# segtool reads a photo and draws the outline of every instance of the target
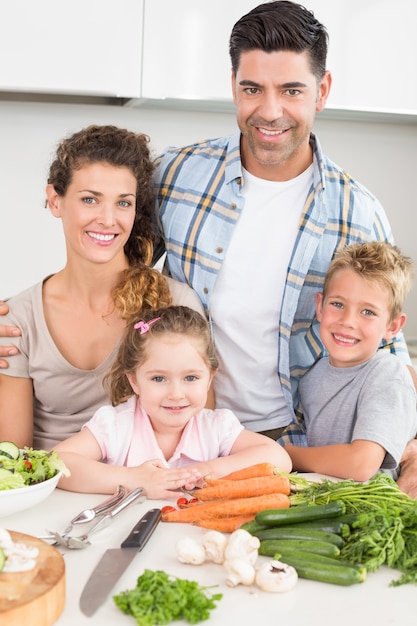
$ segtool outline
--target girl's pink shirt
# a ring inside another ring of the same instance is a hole
[[[203,409],[190,419],[184,430],[180,441],[172,457],[166,460],[158,445],[149,418],[142,408],[139,399],[135,396],[124,403],[115,407],[106,405],[98,409],[89,422],[83,426],[88,428],[96,439],[102,451],[102,460],[112,465],[125,466],[136,466],[153,459],[159,459],[168,467],[181,467],[219,457],[228,455],[243,427],[233,412],[227,409]]]

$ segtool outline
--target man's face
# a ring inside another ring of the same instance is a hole
[[[327,71],[320,83],[312,72],[308,52],[298,53],[290,51],[283,51],[267,53],[261,50],[251,50],[241,54],[237,74],[232,76],[233,97],[237,110],[237,121],[242,134],[241,145],[242,161],[245,168],[256,176],[270,180],[288,180],[302,173],[312,163],[312,153],[309,144],[309,138],[316,112],[323,109],[330,89],[331,77]]]

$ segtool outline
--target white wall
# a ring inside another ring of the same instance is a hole
[[[1,193],[0,218],[0,297],[11,296],[63,266],[65,254],[60,224],[44,208],[44,191],[49,164],[58,141],[64,136],[92,123],[112,123],[149,134],[155,153],[170,144],[182,145],[200,139],[228,134],[236,130],[234,113],[215,113],[184,111],[139,109],[80,104],[35,103],[0,101],[0,185]],[[417,267],[417,251],[415,243],[417,201],[415,191],[417,136],[417,124],[407,124],[342,121],[319,119],[315,127],[325,151],[330,157],[376,194],[386,209],[398,244],[405,253],[412,256]],[[417,339],[417,287],[414,287],[405,307],[409,318],[405,330],[406,338]]]

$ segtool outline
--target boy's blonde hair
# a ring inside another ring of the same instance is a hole
[[[337,272],[348,269],[353,271],[362,277],[366,282],[379,285],[387,290],[389,294],[389,300],[390,322],[402,311],[405,299],[412,285],[414,271],[411,259],[403,255],[398,247],[394,246],[387,242],[371,241],[351,245],[341,249],[336,252],[328,268],[323,287],[323,293],[325,297],[330,282]]]

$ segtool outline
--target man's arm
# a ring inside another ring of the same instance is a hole
[[[15,327],[2,325],[0,323],[0,337],[13,337],[20,336],[21,332],[19,328]],[[15,346],[0,346],[0,357],[5,357],[17,355],[18,351]],[[8,307],[6,303],[0,301],[0,315],[6,315],[9,311]],[[5,369],[8,367],[8,363],[6,360],[0,359],[0,369]]]

